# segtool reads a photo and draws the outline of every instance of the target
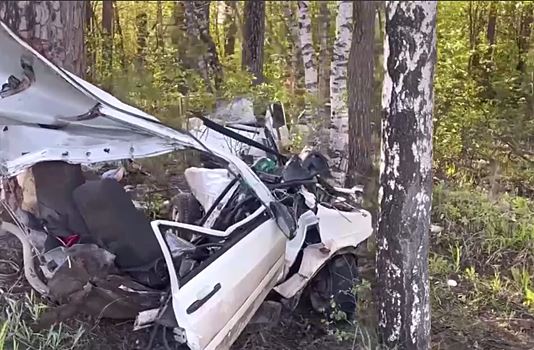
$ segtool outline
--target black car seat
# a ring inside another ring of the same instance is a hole
[[[88,181],[76,188],[73,192],[73,197],[76,207],[83,218],[91,235],[106,249],[116,256],[115,263],[122,271],[129,272],[135,280],[148,286],[155,287],[163,285],[167,278],[167,272],[160,247],[147,218],[136,209],[129,196],[121,185],[115,179],[102,179],[93,181]]]

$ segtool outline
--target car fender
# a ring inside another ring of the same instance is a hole
[[[274,290],[285,298],[290,298],[294,296],[306,286],[320,270],[333,256],[352,251],[363,241],[371,235],[372,231],[371,214],[364,210],[357,210],[350,212],[343,212],[320,205],[319,204],[317,215],[319,219],[320,235],[323,242],[316,244],[308,245],[303,251],[302,261],[298,271],[282,283],[276,286]]]

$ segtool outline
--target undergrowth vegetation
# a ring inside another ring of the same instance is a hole
[[[82,349],[88,345],[88,332],[83,323],[77,321],[75,325],[68,325],[64,323],[60,323],[42,331],[37,331],[33,328],[41,313],[47,306],[41,301],[31,292],[22,298],[12,297],[5,295],[1,296],[4,307],[2,311],[1,318],[2,322],[0,328],[0,350],[59,350]]]
[[[431,236],[430,270],[433,326],[436,344],[440,342],[439,333],[445,329],[449,330],[447,342],[451,343],[450,334],[460,344],[484,343],[482,349],[528,348],[528,337],[534,318],[534,202],[530,199],[506,193],[494,199],[483,189],[466,186],[456,187],[439,185],[434,188],[433,221],[443,227],[442,231]],[[495,341],[501,345],[490,344]]]
[[[431,267],[434,276],[456,276],[472,283],[475,289],[483,289],[499,297],[506,296],[512,301],[521,302],[534,308],[534,286],[531,279],[534,274],[534,201],[522,197],[506,194],[492,200],[484,191],[464,188],[451,189],[441,185],[434,188],[434,207],[433,211],[434,221],[442,225],[444,229],[432,237]]]

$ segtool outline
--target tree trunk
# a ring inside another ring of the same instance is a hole
[[[468,12],[469,26],[469,40],[471,53],[468,64],[468,70],[472,73],[479,74],[481,57],[479,48],[480,42],[480,37],[484,27],[484,8],[486,4],[482,2],[475,2],[471,1],[473,2],[469,2]]]
[[[148,17],[146,13],[142,12],[137,15],[135,23],[137,35],[137,60],[139,68],[144,67],[146,59],[147,44],[148,30]]]
[[[495,68],[494,56],[496,40],[497,9],[497,3],[492,1],[489,5],[488,19],[486,32],[486,36],[488,47],[484,54],[484,68],[481,74],[480,84],[483,88],[481,95],[482,100],[486,101],[495,97],[495,92],[491,83],[491,77]]]
[[[84,31],[86,4],[82,1],[1,1],[0,6],[0,18],[24,39],[35,49],[56,64],[80,76],[85,78],[86,63],[85,54]]]
[[[319,20],[318,18],[319,26],[319,66],[318,81],[319,97],[321,106],[324,106],[329,99],[330,93],[330,89],[329,85],[330,81],[330,60],[329,43],[330,17],[328,6],[328,2],[324,1],[319,3]]]
[[[370,151],[371,141],[371,118],[373,98],[374,74],[375,3],[371,1],[359,1],[354,3],[354,18],[355,26],[353,31],[348,68],[348,100],[349,122],[349,155],[346,185],[350,187],[358,183],[364,184],[371,172],[372,164]]]
[[[245,2],[244,13],[245,20],[242,53],[242,67],[254,75],[253,85],[257,85],[263,82],[263,55],[264,47],[265,25],[265,2],[262,0],[258,0],[254,1],[249,1]]]
[[[330,132],[329,155],[332,169],[332,173],[336,181],[340,184],[345,183],[345,175],[347,171],[348,147],[349,140],[348,135],[349,128],[348,121],[348,108],[345,94],[347,90],[347,63],[351,45],[352,35],[353,1],[338,1],[338,11],[336,19],[336,37],[334,45],[331,65],[330,88],[331,128]]]
[[[290,60],[290,89],[292,93],[294,93],[301,75],[299,62],[301,62],[301,57],[299,27],[299,23],[293,7],[294,2],[290,1],[285,1],[283,9],[284,12],[284,16],[287,20],[289,38]]]
[[[85,76],[89,81],[93,81],[96,68],[97,58],[96,60],[97,46],[93,40],[89,40],[85,48],[86,66],[86,72]],[[85,26],[84,30],[88,37],[93,38],[96,31],[95,14],[94,16],[93,7],[91,1],[85,1]]]
[[[185,17],[185,6],[183,1],[177,1],[174,3],[173,12],[174,29],[171,35],[171,42],[178,52],[176,54],[178,62],[179,60],[184,67],[185,68],[190,68],[187,61],[187,57],[186,53],[188,45],[189,38],[187,34],[187,25]]]
[[[161,0],[157,1],[156,23],[156,45],[157,49],[163,52],[165,51],[163,34],[164,34],[163,19],[163,7]]]
[[[319,3],[319,26],[318,30],[319,36],[318,91],[319,114],[320,120],[320,140],[319,149],[323,152],[327,152],[329,140],[330,108],[329,109],[330,85],[330,67],[331,57],[329,47],[330,15],[328,7],[328,2],[324,1]]]
[[[127,70],[126,61],[126,56],[124,44],[124,35],[122,29],[120,18],[120,15],[118,7],[117,2],[116,0],[113,0],[113,5],[115,17],[115,25],[119,39],[118,45],[119,49],[119,54],[120,64],[124,74]]]
[[[382,341],[387,348],[412,349],[430,349],[430,314],[428,268],[428,259],[432,182],[432,139],[433,81],[436,52],[436,1],[416,1],[398,2],[388,1],[386,6],[386,34],[384,46],[384,65],[382,142],[379,200],[381,209],[378,224],[377,243],[377,281],[379,316],[379,330]]]
[[[523,9],[522,9],[520,25],[519,34],[517,41],[518,51],[518,62],[517,69],[522,73],[526,73],[526,56],[528,52],[530,45],[531,27],[534,19],[533,12],[534,7],[530,4],[525,4]]]
[[[299,15],[299,27],[300,47],[301,49],[304,67],[305,85],[306,90],[311,96],[316,96],[318,80],[317,66],[315,62],[315,52],[313,44],[312,29],[312,23],[310,9],[311,4],[310,1],[298,1]]]
[[[486,35],[486,38],[489,46],[488,48],[486,60],[492,62],[495,49],[496,39],[496,34],[497,12],[497,3],[493,1],[490,5]]]
[[[112,70],[113,52],[113,4],[112,0],[104,0],[102,7],[102,25],[103,45],[102,58],[108,72],[110,75]]]
[[[224,1],[224,16],[223,27],[225,31],[224,56],[227,57],[233,55],[235,52],[235,46],[237,31],[236,14],[236,3],[233,1]]]
[[[198,69],[206,84],[208,91],[217,90],[222,82],[222,67],[220,64],[215,44],[210,34],[209,29],[210,18],[209,13],[210,1],[183,1],[185,12],[185,16],[186,30],[190,40],[188,55],[197,62]]]
[[[104,0],[102,4],[102,58],[103,66],[102,70],[103,82],[103,88],[112,93],[113,85],[113,51],[114,47],[113,32],[113,19],[114,15],[113,10],[113,4],[112,0]]]

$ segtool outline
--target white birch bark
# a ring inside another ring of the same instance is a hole
[[[307,92],[311,95],[317,95],[318,77],[317,66],[315,56],[315,51],[313,45],[312,28],[310,8],[312,2],[308,1],[298,1],[299,13],[299,31],[301,50],[303,59],[305,78],[305,87]]]
[[[430,317],[428,267],[428,256],[432,184],[432,137],[433,81],[436,52],[436,1],[388,1],[386,7],[386,34],[384,44],[384,66],[382,138],[379,197],[380,209],[377,237],[377,282],[380,336],[386,348],[398,348],[419,350],[430,349]]]
[[[332,173],[336,181],[340,184],[344,183],[345,175],[347,170],[348,146],[349,139],[348,134],[347,78],[347,65],[350,49],[352,37],[352,29],[353,5],[352,1],[338,1],[338,11],[336,19],[336,36],[331,63],[330,90],[331,126],[329,148],[329,155],[332,169]]]
[[[291,90],[293,94],[298,84],[300,68],[299,63],[299,59],[301,55],[300,50],[300,40],[298,20],[293,7],[293,2],[289,1],[284,1],[284,5],[283,9],[285,18],[288,22],[288,27],[291,38],[290,43],[291,43],[290,47],[291,53],[290,59],[291,69]]]

